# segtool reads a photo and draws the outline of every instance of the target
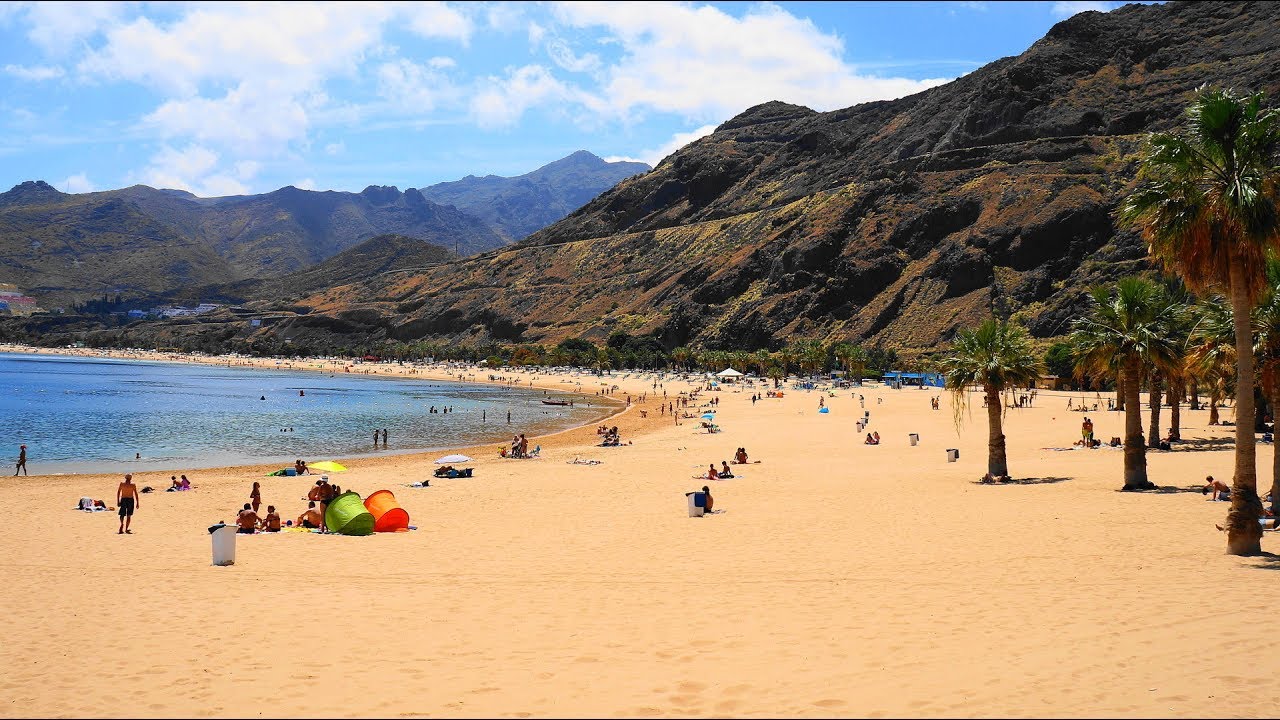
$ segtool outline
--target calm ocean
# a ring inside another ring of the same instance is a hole
[[[512,432],[548,431],[590,422],[604,413],[597,398],[551,392],[551,398],[575,398],[574,408],[542,405],[543,391],[436,381],[379,378],[314,372],[215,367],[206,365],[0,353],[0,473],[14,465],[20,444],[28,445],[28,469],[34,474],[170,469],[175,471],[229,465],[320,460],[454,447],[507,440]],[[373,428],[388,429],[390,450],[373,451]],[[449,414],[427,412],[431,406],[454,408]]]

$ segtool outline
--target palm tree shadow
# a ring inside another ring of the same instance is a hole
[[[1208,438],[1185,441],[1180,441],[1172,446],[1171,450],[1166,452],[1190,452],[1231,450],[1235,445],[1234,438]]]
[[[1073,479],[1068,477],[1042,477],[1040,478],[1029,478],[1013,479],[1003,482],[986,482],[982,480],[973,481],[973,484],[994,486],[999,485],[1028,485],[1051,484],[1067,481]]]
[[[1263,551],[1260,556],[1256,556],[1257,564],[1252,565],[1252,567],[1265,570],[1280,571],[1280,554]]]
[[[1118,488],[1114,492],[1160,494],[1187,493],[1206,494],[1203,486],[1199,485],[1193,486],[1157,486],[1147,489],[1132,489]]]

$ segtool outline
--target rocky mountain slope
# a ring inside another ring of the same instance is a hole
[[[471,211],[428,199],[421,190],[371,186],[359,193],[306,191],[290,186],[264,195],[200,198],[185,192],[140,186],[85,194],[63,194],[42,181],[26,182],[0,195],[0,282],[13,282],[52,307],[106,294],[151,295],[194,286],[289,274],[314,265],[372,237],[390,233],[414,238],[467,255],[504,246],[516,232],[526,234],[558,219],[608,187],[608,180],[634,174],[635,163],[605,163],[589,153],[578,153],[519,178],[471,178],[439,193],[470,207]],[[492,205],[493,212],[476,210]]]
[[[1086,12],[1062,22],[1020,56],[1001,59],[943,86],[894,101],[868,103],[824,114],[778,102],[753,107],[660,163],[653,171],[624,181],[571,215],[518,244],[421,273],[374,280],[325,292],[300,301],[321,313],[363,312],[366,336],[412,340],[424,336],[552,342],[578,334],[599,340],[615,329],[656,334],[668,347],[691,342],[711,347],[775,347],[792,338],[844,339],[917,350],[932,348],[994,310],[1021,318],[1041,338],[1060,334],[1083,307],[1087,287],[1146,267],[1145,247],[1134,232],[1117,226],[1112,212],[1133,182],[1144,133],[1174,127],[1195,88],[1204,82],[1280,94],[1280,6],[1267,3],[1174,3],[1126,6],[1110,13]],[[286,322],[271,331],[287,338],[292,330]]]
[[[159,299],[164,302],[187,305],[205,302],[238,304],[259,301],[284,301],[296,299],[331,287],[345,285],[390,273],[415,272],[459,258],[452,251],[413,237],[386,233],[369,239],[322,262],[291,274],[278,277],[254,278],[228,283],[184,288],[167,293]]]
[[[579,151],[522,176],[504,177],[490,175],[482,177],[470,176],[458,181],[441,183],[420,189],[427,199],[445,205],[450,205],[482,219],[509,241],[517,241],[559,220],[626,178],[651,170],[647,164],[634,162],[608,162],[587,151]]]

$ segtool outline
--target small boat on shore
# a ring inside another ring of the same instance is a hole
[[[543,399],[541,402],[546,405],[561,406],[568,406],[571,404],[570,401],[562,400],[555,400]]]

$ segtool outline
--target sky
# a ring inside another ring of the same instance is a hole
[[[1120,2],[564,2],[400,2],[312,3],[0,2],[0,191],[25,180],[44,180],[65,192],[87,192],[143,184],[213,196],[267,192],[290,184],[304,189],[357,191],[369,185],[420,187],[469,175],[518,175],[582,149],[609,159],[636,159],[652,164],[755,104],[777,99],[823,111],[912,94],[960,76],[1002,57],[1019,54],[1058,22],[1080,11],[1114,9]]]

